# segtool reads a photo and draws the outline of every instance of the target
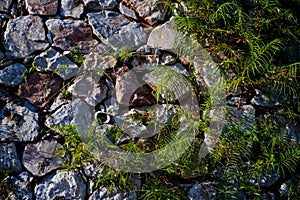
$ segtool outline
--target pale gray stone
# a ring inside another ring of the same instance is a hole
[[[83,0],[88,10],[93,11],[98,11],[106,9],[111,9],[115,8],[118,4],[119,3],[115,0]]]
[[[22,171],[22,168],[20,160],[19,160],[16,148],[15,143],[0,143],[0,171],[10,170],[8,171],[10,172],[15,172],[17,173]]]
[[[7,104],[4,107],[0,112],[0,128],[1,126],[0,133],[0,140],[3,141],[15,141],[22,142],[35,141],[38,137],[40,133],[40,128],[38,122],[38,113],[35,112],[25,107]]]
[[[102,83],[99,83],[99,78],[101,77],[96,77],[93,75],[85,75],[78,78],[73,85],[70,86],[68,90],[70,91],[75,98],[80,98],[90,105],[95,106],[107,97],[107,92],[108,88]]]
[[[29,16],[24,16],[9,20],[5,34],[5,45],[6,53],[9,57],[14,58],[24,58],[28,56],[36,51],[41,51],[46,49],[50,45],[46,39],[46,35],[42,18],[38,16],[27,15]]]
[[[58,171],[56,172],[50,176],[45,178],[37,183],[36,188],[35,186],[34,192],[36,200],[55,199],[66,199],[81,200],[86,198],[86,184],[81,175],[73,171],[64,171],[60,172]]]
[[[245,105],[246,103],[246,99],[241,97],[233,97],[229,99],[228,104],[228,105],[233,106]]]
[[[116,12],[112,11],[103,11],[95,13],[88,13],[87,15],[89,20],[89,24],[91,25],[93,29],[95,34],[104,42],[111,46],[115,49],[119,49],[124,48],[129,51],[129,50],[136,49],[141,46],[145,44],[147,40],[147,35],[143,28],[139,24],[134,22],[130,22],[127,18],[120,14]]]
[[[34,61],[38,66],[38,70],[43,71],[50,71],[54,72],[59,75],[59,76],[65,80],[67,80],[77,75],[79,71],[79,67],[68,59],[68,58],[51,47],[50,49],[46,51],[35,57]]]
[[[32,186],[31,186],[33,179],[32,175],[30,173],[26,172],[21,172],[19,175],[15,176],[10,176],[9,179],[9,183],[12,185],[11,192],[9,192],[9,199],[14,199],[31,200],[33,199]]]
[[[58,148],[62,148],[62,146],[54,140],[49,141],[47,140],[42,140],[37,143],[33,143],[27,144],[25,148],[23,153],[23,157],[22,161],[26,169],[31,172],[34,176],[43,176],[48,173],[56,169],[60,168],[64,166],[62,156],[57,155],[56,151]]]
[[[119,4],[119,9],[122,14],[128,17],[132,18],[136,20],[138,20],[138,19],[135,13],[132,9],[128,8],[127,6],[122,3]]]
[[[66,51],[74,51],[76,48],[79,52],[84,53],[90,53],[98,44],[97,40],[93,39],[93,35],[91,27],[83,21],[79,20],[74,20],[68,19],[64,20],[58,19],[50,19],[46,21],[46,25],[49,31],[48,38],[49,36],[49,40],[53,41],[52,45]]]
[[[78,19],[79,19],[82,14],[84,10],[84,7],[81,1],[76,0],[61,0],[61,2],[60,15],[66,17],[72,17]]]
[[[28,70],[27,69],[24,65],[17,63],[18,64],[14,64],[10,66],[9,66],[2,70],[0,70],[0,83],[1,83],[8,86],[14,86],[18,85],[23,81],[24,77]]]
[[[100,199],[107,200],[133,200],[137,199],[137,193],[134,191],[129,193],[121,190],[119,189],[121,188],[113,187],[112,190],[107,190],[109,189],[105,187],[101,187],[93,193],[89,198],[89,200],[96,200]]]
[[[28,10],[29,14],[47,15],[54,15],[57,13],[58,7],[58,0],[26,0],[26,6]]]

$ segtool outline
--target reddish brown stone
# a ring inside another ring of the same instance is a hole
[[[57,11],[58,7],[58,1],[56,0],[26,0],[26,5],[30,14],[48,15],[55,15]]]
[[[31,103],[38,108],[44,108],[49,102],[57,93],[61,87],[62,82],[60,78],[58,78],[55,74],[49,73],[46,74],[42,73],[34,72],[28,76],[26,81],[20,85],[18,94],[22,97],[25,98]]]

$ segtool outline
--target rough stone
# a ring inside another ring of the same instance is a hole
[[[108,99],[103,103],[104,104],[100,106],[101,111],[110,115],[115,116],[118,114],[119,108],[119,104],[117,102],[116,98],[112,97]]]
[[[6,54],[12,58],[24,58],[28,56],[36,51],[41,51],[46,49],[50,45],[46,39],[45,31],[42,18],[38,16],[27,15],[29,16],[24,16],[9,20],[5,34],[5,49],[7,50]]]
[[[35,112],[25,107],[7,104],[4,107],[0,112],[0,140],[3,141],[13,141],[24,142],[35,141],[38,137],[40,133],[40,128],[38,122],[38,113]]]
[[[212,189],[212,183],[206,182],[199,184],[193,184],[195,185],[189,184],[180,184],[180,188],[181,186],[187,193],[190,200],[202,200],[211,199],[215,199],[215,193]]]
[[[233,97],[229,99],[228,104],[228,105],[232,106],[245,105],[246,103],[246,99],[241,97]]]
[[[25,73],[27,73],[28,70],[27,69],[24,65],[17,63],[5,68],[4,70],[0,70],[0,83],[1,83],[8,86],[15,86],[21,84],[22,80],[23,81]]]
[[[251,100],[251,102],[253,105],[265,107],[272,107],[277,106],[281,103],[279,101],[283,99],[279,99],[280,97],[274,95],[274,91],[272,92],[265,89],[264,91],[261,91],[257,89],[255,89],[255,95]]]
[[[0,1],[0,11],[4,12],[8,12],[9,10],[9,8],[13,0],[4,0]]]
[[[106,9],[111,9],[115,8],[118,4],[119,3],[115,0],[84,0],[85,6],[86,6],[88,10],[93,11],[98,11]]]
[[[139,17],[143,18],[148,24],[152,26],[157,24],[158,23],[162,23],[167,17],[169,13],[169,8],[162,3],[161,4],[159,0],[123,0],[124,3],[128,6],[135,10],[138,13]]]
[[[2,171],[8,170],[11,172],[17,172],[15,173],[21,172],[22,168],[20,160],[19,160],[16,148],[15,143],[0,143],[0,171],[4,172]]]
[[[66,17],[72,17],[78,19],[79,19],[83,12],[84,11],[84,7],[80,0],[61,0],[61,2],[60,15]]]
[[[58,125],[62,125],[62,126],[66,125],[77,124],[79,129],[80,133],[85,133],[88,129],[89,126],[92,121],[92,115],[89,107],[83,100],[77,99],[72,100],[74,101],[68,103],[68,104],[64,105],[58,109],[46,119],[45,126],[46,124],[49,128],[54,127]]]
[[[104,75],[103,74],[104,70],[110,68],[114,68],[117,62],[117,59],[111,55],[104,53],[96,52],[92,52],[86,56],[86,58],[83,63],[84,63],[84,69],[82,70],[93,72],[91,73],[98,74],[100,77]]]
[[[127,18],[116,12],[112,11],[102,11],[95,13],[89,13],[87,14],[89,22],[93,29],[95,34],[104,42],[105,42],[111,46],[116,49],[126,48],[129,52],[129,50],[136,49],[140,46],[144,45],[147,40],[147,35],[143,28],[139,24],[134,22],[130,22]]]
[[[73,51],[76,49],[80,51],[82,53],[87,53],[91,52],[93,48],[97,46],[98,43],[97,40],[93,39],[92,34],[92,29],[85,22],[78,20],[74,20],[68,19],[64,20],[58,19],[50,19],[45,22],[50,33],[48,36],[51,41],[53,41],[52,45],[59,48],[63,50],[68,50]]]
[[[229,107],[228,109],[229,111],[228,116],[231,121],[236,125],[238,126],[241,131],[250,131],[256,126],[255,115],[255,108],[251,105],[242,105],[240,109],[235,107]]]
[[[105,165],[100,163],[99,161],[95,160],[91,161],[86,163],[84,163],[83,168],[85,175],[90,178],[94,178],[98,177],[102,174],[105,169]]]
[[[67,80],[77,75],[79,71],[79,67],[68,59],[68,58],[51,47],[48,51],[42,53],[34,59],[35,63],[39,66],[38,70],[43,71],[50,71],[54,72],[59,75],[59,76],[65,80]]]
[[[58,5],[58,0],[26,0],[26,6],[28,10],[29,14],[47,15],[54,15],[57,13]]]
[[[4,54],[0,51],[0,60],[4,58]],[[1,21],[0,22],[0,27],[1,25]],[[1,17],[0,19],[1,20]]]
[[[52,112],[53,112],[57,109],[63,105],[68,104],[68,101],[65,95],[61,93],[56,97],[56,98],[54,102],[52,103],[50,108],[49,111]]]
[[[11,190],[8,196],[9,196],[10,199],[14,199],[31,200],[33,199],[32,187],[31,184],[33,180],[33,177],[27,172],[21,172],[19,175],[15,176],[10,176],[9,178],[9,182],[12,187],[12,188],[9,189]]]
[[[99,78],[95,77],[92,75],[86,75],[77,79],[74,84],[70,86],[68,90],[71,92],[73,96],[77,98],[81,98],[87,103],[93,106],[95,106],[107,97],[107,92],[108,88],[102,83],[100,82],[99,84]]]
[[[119,9],[122,14],[128,17],[132,18],[136,20],[138,20],[137,16],[136,16],[135,12],[122,3],[119,4]]]
[[[73,171],[65,171],[61,172],[57,171],[57,172],[50,176],[38,182],[37,186],[35,187],[34,192],[36,199],[36,200],[55,199],[74,199],[78,200],[85,199],[86,197],[86,185],[81,175]]]
[[[104,187],[100,187],[99,189],[92,194],[89,198],[89,200],[96,200],[100,199],[111,200],[133,200],[137,199],[137,193],[133,191],[133,192],[128,193],[120,191],[120,189],[116,187],[112,188],[112,190],[108,190],[108,188]]]
[[[46,108],[46,106],[50,106],[48,104],[59,90],[61,87],[62,82],[58,77],[53,74],[49,73],[46,74],[42,73],[34,72],[27,77],[27,82],[20,85],[18,94],[22,97],[25,98],[36,107],[39,108]]]
[[[249,180],[249,184],[252,185],[258,186],[258,185],[262,187],[269,187],[273,185],[280,177],[280,174],[275,173],[274,171],[270,171],[265,174],[261,175],[260,179],[259,180],[259,181],[255,178]]]
[[[176,43],[177,38],[178,36],[178,32],[173,28],[174,18],[172,17],[169,21],[160,26],[157,27],[150,33],[147,44],[148,45],[154,48],[172,51]]]
[[[57,155],[55,151],[59,148],[61,148],[61,145],[59,144],[54,140],[49,141],[47,140],[43,140],[37,143],[27,144],[24,151],[22,160],[24,165],[27,170],[31,172],[34,176],[43,176],[48,173],[56,169],[60,168],[64,166],[63,163],[62,157]]]

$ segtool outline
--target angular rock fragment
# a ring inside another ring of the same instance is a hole
[[[74,20],[68,19],[64,20],[58,19],[50,19],[45,22],[50,33],[49,38],[53,41],[52,45],[61,49],[64,50],[74,51],[76,49],[80,51],[82,53],[89,53],[93,48],[97,46],[98,42],[94,39],[92,37],[92,30],[90,26],[84,22],[80,20]]]
[[[23,65],[18,63],[5,68],[4,70],[0,70],[0,83],[1,83],[8,86],[13,86],[21,84],[22,80],[23,82],[24,77],[27,72],[27,68]]]
[[[34,72],[27,77],[27,82],[20,85],[18,94],[22,97],[25,98],[36,107],[39,108],[44,108],[51,100],[57,93],[61,87],[62,82],[56,75],[49,73],[46,74],[42,73]]]
[[[35,141],[38,137],[40,133],[40,128],[38,122],[39,120],[38,113],[35,112],[25,107],[7,104],[4,107],[0,112],[0,141],[13,141],[24,142]]]
[[[51,47],[49,50],[40,54],[39,56],[35,57],[34,61],[38,66],[40,71],[50,71],[54,72],[59,75],[59,76],[65,80],[69,79],[77,75],[79,71],[79,67],[68,59],[68,58]]]
[[[234,124],[238,126],[241,131],[250,131],[256,126],[255,115],[255,108],[251,105],[244,105],[240,107],[242,108],[240,109],[235,107],[231,107],[227,108],[229,109],[228,115],[230,119]]]
[[[99,78],[97,78],[92,75],[86,75],[84,76],[79,78],[69,89],[73,96],[77,98],[81,98],[87,103],[93,106],[95,106],[99,103],[106,98],[108,89],[103,83],[99,83]]]
[[[89,11],[98,11],[106,9],[112,9],[116,7],[118,3],[116,0],[83,0],[85,5]]]
[[[33,144],[34,143],[27,144],[24,151],[22,160],[24,165],[27,170],[31,172],[34,176],[43,176],[48,173],[56,169],[60,168],[64,166],[63,163],[62,157],[56,154],[56,150],[62,146],[59,144],[54,140],[49,141],[45,140],[41,141]]]
[[[9,170],[9,172],[17,172],[15,173],[21,172],[22,168],[20,160],[19,160],[16,148],[15,143],[0,143],[0,171],[2,172],[6,170]]]
[[[43,179],[43,180],[39,181],[34,189],[34,193],[36,198],[36,200],[55,199],[68,199],[81,200],[86,198],[86,184],[81,175],[73,171],[65,171],[61,172],[57,171],[52,175]]]
[[[3,0],[1,1],[0,2],[0,11],[5,12],[9,12],[9,8],[13,0]]]
[[[24,58],[28,56],[36,51],[40,51],[44,50],[49,46],[48,42],[46,38],[44,26],[42,18],[37,16],[27,15],[29,16],[24,16],[9,20],[5,34],[5,49],[7,50],[6,54],[12,58]]]
[[[150,26],[156,25],[157,23],[161,23],[165,21],[167,17],[170,13],[170,9],[164,4],[162,3],[158,0],[123,0],[124,3],[129,7],[130,7],[138,13],[139,17],[143,18]]]
[[[91,25],[93,29],[95,34],[104,42],[112,46],[113,48],[118,49],[124,48],[128,50],[135,49],[145,44],[147,39],[147,35],[143,28],[137,23],[131,22],[125,17],[116,12],[112,11],[103,11],[95,13],[88,13],[87,15],[89,20],[89,24]]]
[[[91,195],[88,200],[92,200],[105,199],[109,200],[114,199],[137,199],[137,193],[134,191],[133,191],[129,193],[120,191],[117,187],[112,188],[112,190],[107,189],[109,188],[103,187],[101,187]]]
[[[26,0],[26,6],[28,10],[29,14],[46,15],[54,15],[57,13],[58,5],[58,0]]]
[[[72,17],[78,19],[79,19],[83,12],[84,11],[84,7],[80,0],[61,0],[61,2],[60,15],[66,17]]]
[[[32,175],[27,172],[21,172],[19,175],[15,176],[10,176],[9,178],[9,182],[11,186],[12,184],[11,192],[10,190],[9,196],[12,200],[13,199],[32,200],[33,198],[32,188],[31,184],[33,180],[33,179]]]
[[[119,9],[122,14],[128,17],[132,18],[136,20],[138,20],[137,16],[136,16],[135,12],[122,3],[119,4]]]

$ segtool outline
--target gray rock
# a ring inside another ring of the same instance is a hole
[[[79,71],[79,67],[68,59],[68,58],[51,47],[50,49],[45,52],[42,53],[34,59],[34,60],[38,66],[38,70],[43,71],[50,71],[54,72],[59,75],[59,76],[65,80],[69,79],[77,75]]]
[[[138,13],[139,17],[144,18],[145,21],[151,26],[155,25],[164,21],[167,17],[169,13],[169,8],[162,3],[158,0],[123,0],[123,2],[125,2],[127,6],[129,6]]]
[[[72,17],[78,19],[79,19],[82,14],[84,10],[84,7],[81,1],[67,0],[61,0],[61,2],[60,15],[66,17]]]
[[[122,14],[128,17],[132,18],[136,20],[138,20],[137,16],[136,16],[135,12],[122,3],[119,4],[119,9]]]
[[[0,51],[0,60],[4,58],[4,54]],[[0,21],[0,26],[1,26],[1,21]],[[1,20],[1,19],[0,19]]]
[[[23,164],[27,170],[31,172],[34,176],[43,176],[48,173],[56,169],[60,168],[64,166],[63,163],[62,157],[57,155],[56,152],[57,149],[63,147],[54,140],[49,141],[47,140],[42,140],[41,142],[35,143],[27,144],[23,153],[23,158],[22,160]]]
[[[68,101],[65,96],[61,93],[56,97],[56,98],[54,102],[52,103],[50,108],[49,111],[52,112],[53,112],[63,105],[68,104]]]
[[[13,0],[3,0],[1,1],[0,2],[0,11],[5,12],[9,12],[9,8]]]
[[[110,11],[102,11],[97,13],[88,13],[87,15],[89,20],[89,24],[91,25],[93,29],[95,34],[104,42],[111,46],[115,49],[119,49],[124,48],[128,50],[136,49],[141,46],[145,44],[147,40],[147,35],[143,28],[139,24],[134,22],[130,22],[127,18],[120,14],[116,12]]]
[[[265,107],[273,107],[279,105],[279,103],[275,95],[273,94],[266,94],[266,92],[263,92],[257,89],[255,89],[256,94],[251,100],[251,102],[253,105]]]
[[[9,177],[9,182],[12,186],[11,191],[9,194],[9,199],[14,199],[31,200],[33,199],[32,186],[31,186],[33,179],[32,175],[27,172],[22,172],[18,175]]]
[[[80,133],[85,133],[88,129],[89,126],[92,121],[93,118],[89,107],[83,100],[77,99],[72,100],[74,101],[68,103],[68,104],[64,105],[58,109],[46,119],[45,125],[51,128],[52,128],[58,125],[63,125],[61,126],[74,124],[78,125],[78,130],[79,128]]]
[[[121,190],[119,189],[121,188],[113,187],[112,190],[108,190],[108,188],[104,187],[100,187],[99,189],[92,194],[89,198],[89,200],[96,200],[100,199],[107,200],[133,200],[137,199],[137,193],[135,192],[134,191],[129,193]]]
[[[115,8],[118,4],[119,3],[115,0],[83,0],[88,10],[93,11],[98,11],[106,9],[111,9]]]
[[[228,105],[232,106],[245,105],[246,103],[246,99],[241,97],[233,97],[229,99],[228,104]]]
[[[119,103],[118,105],[116,98],[114,97],[112,97],[110,98],[103,103],[104,104],[100,106],[101,111],[110,115],[114,116],[118,115],[119,109]]]
[[[81,200],[86,198],[86,184],[83,179],[81,175],[73,171],[65,171],[61,172],[57,171],[57,172],[50,176],[38,182],[34,190],[35,197],[37,200],[54,199],[74,199]]]
[[[85,175],[90,178],[94,178],[98,177],[102,174],[106,167],[105,165],[96,160],[91,161],[86,163],[84,163],[83,168]]]
[[[180,184],[181,187],[186,191],[187,191],[188,197],[191,200],[199,200],[214,199],[215,192],[212,191],[211,187],[213,186],[212,183],[204,183],[206,182],[199,184],[193,184],[195,185],[189,184]]]
[[[176,58],[173,56],[167,53],[163,53],[161,57],[160,62],[162,65],[174,65],[176,62]]]
[[[50,19],[46,21],[46,25],[50,33],[48,36],[51,41],[53,41],[52,45],[61,49],[64,50],[74,51],[76,49],[80,51],[82,53],[87,53],[91,52],[93,48],[97,46],[98,43],[97,40],[93,39],[92,30],[90,26],[84,22],[80,20],[74,20],[68,19],[64,20],[58,19]]]
[[[174,20],[173,16],[169,21],[160,26],[157,27],[150,33],[147,44],[148,45],[154,48],[172,51],[176,43],[177,37],[178,37],[178,33],[174,28],[173,26]]]
[[[255,113],[255,108],[251,105],[245,105],[241,106],[241,109],[234,107],[229,107],[228,110],[229,110],[228,115],[230,121],[234,123],[233,124],[237,125],[241,131],[250,131],[256,126]]]
[[[29,14],[47,15],[54,15],[57,13],[58,5],[58,0],[26,0],[26,6],[28,10]]]
[[[49,45],[46,39],[45,31],[43,21],[41,17],[29,15],[28,16],[24,16],[9,20],[5,34],[5,49],[7,50],[6,54],[12,58],[24,58],[28,56],[36,51],[41,51],[46,49]]]
[[[73,85],[70,86],[68,90],[70,91],[75,98],[80,98],[84,100],[87,103],[93,106],[95,106],[107,97],[107,92],[108,88],[102,83],[99,84],[99,77],[95,77],[92,75],[85,75],[78,78]]]
[[[28,70],[27,69],[24,65],[17,63],[5,68],[6,69],[0,70],[0,83],[1,83],[8,86],[14,86],[18,85],[23,81],[24,77]]]
[[[0,112],[0,127],[1,125],[0,131],[1,141],[13,141],[24,142],[35,141],[38,137],[40,133],[40,128],[38,122],[38,113],[35,112],[25,107],[7,104],[4,107]]]
[[[22,168],[21,163],[18,157],[18,155],[16,149],[15,143],[0,143],[0,171],[10,170],[8,171],[10,172],[15,172],[17,173],[22,171]]]
[[[278,174],[273,171],[269,172],[265,173],[267,174],[262,174],[260,177],[259,181],[255,178],[253,178],[249,180],[249,184],[257,186],[268,187],[272,186],[280,177],[280,174]]]

